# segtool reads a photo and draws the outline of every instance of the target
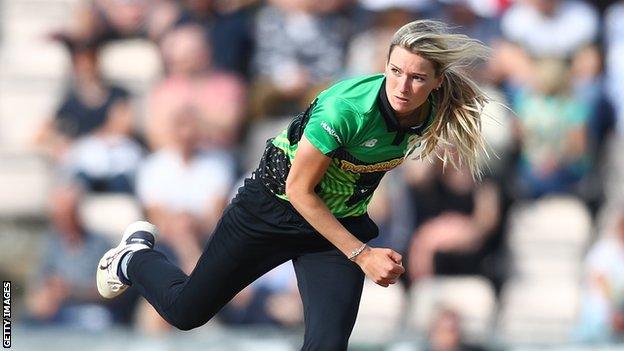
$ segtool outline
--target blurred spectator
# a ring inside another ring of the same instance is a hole
[[[501,35],[499,19],[495,14],[496,9],[487,9],[488,5],[493,7],[493,2],[478,1],[472,0],[438,0],[443,4],[440,13],[441,20],[453,26],[457,26],[457,30],[467,35],[472,38],[477,39],[488,45],[499,39]]]
[[[621,0],[587,0],[588,2],[594,6],[599,10],[601,14],[604,14],[607,8]]]
[[[347,0],[330,0],[326,1],[306,0],[272,0],[258,10],[256,17],[255,36],[256,49],[252,60],[255,76],[251,106],[252,116],[257,117],[294,115],[307,107],[317,93],[343,73],[347,43],[351,34],[351,24],[345,12],[348,4]]]
[[[362,7],[370,11],[377,12],[382,12],[389,9],[393,8],[397,8],[408,9],[414,12],[428,11],[435,7],[434,0],[358,0]]]
[[[472,38],[478,39],[488,46],[494,46],[499,45],[502,37],[500,25],[500,18],[495,16],[496,10],[494,2],[490,2],[470,0],[439,0],[442,4],[438,15],[441,20],[452,26],[456,26],[458,31]],[[487,68],[487,62],[478,62],[470,72],[472,76],[475,80],[484,84],[492,82],[491,72]]]
[[[535,198],[550,193],[579,193],[579,184],[588,173],[591,167],[587,128],[590,117],[590,105],[570,94],[570,78],[569,67],[559,60],[544,60],[538,64],[532,76],[536,82],[525,90],[520,90],[514,100],[513,107],[517,114],[518,131],[521,148],[518,166],[520,196]]]
[[[429,332],[427,344],[425,348],[426,351],[479,351],[484,349],[477,346],[472,346],[466,343],[462,335],[461,326],[461,319],[458,313],[452,309],[448,308],[441,308],[438,313],[434,316]]]
[[[485,261],[496,253],[495,234],[499,228],[501,215],[499,190],[495,183],[485,180],[476,184],[467,170],[459,171],[451,167],[442,170],[439,162],[431,166],[413,162],[412,167],[432,167],[428,170],[407,172],[411,207],[417,219],[417,225],[412,238],[407,258],[407,274],[411,282],[436,274],[479,274],[494,278],[494,272],[487,271]]]
[[[606,51],[606,72],[608,88],[608,92],[617,112],[617,127],[620,135],[624,135],[624,99],[621,98],[624,96],[624,23],[622,19],[624,15],[624,1],[619,1],[607,9],[605,16],[605,38],[604,36]]]
[[[51,226],[43,244],[43,255],[34,281],[28,287],[26,302],[28,313],[27,320],[35,324],[53,324],[93,330],[99,330],[110,326],[113,321],[113,314],[103,303],[94,283],[93,267],[97,266],[99,259],[109,248],[110,244],[105,238],[86,231],[79,219],[78,206],[82,191],[76,186],[61,185],[52,191],[48,208]]]
[[[409,8],[395,7],[388,7],[390,8],[381,9],[373,14],[373,21],[372,26],[361,32],[355,35],[349,43],[347,58],[346,71],[347,75],[363,75],[384,72],[387,59],[388,59],[388,46],[394,34],[400,27],[409,22],[414,18],[416,12]]]
[[[133,193],[136,169],[143,157],[143,148],[134,140],[122,135],[99,133],[78,139],[71,147],[63,168],[80,181],[88,190],[96,192],[122,192]]]
[[[176,111],[166,120],[172,143],[166,147],[148,156],[140,168],[137,181],[137,190],[140,201],[147,211],[148,220],[157,225],[161,232],[162,241],[170,246],[181,260],[180,265],[185,272],[190,273],[201,253],[204,244],[216,223],[224,207],[229,190],[234,179],[234,164],[230,156],[222,151],[205,149],[200,146],[201,119],[196,109],[188,106]]]
[[[531,0],[524,2],[516,2],[502,17],[502,31],[507,42],[496,44],[490,67],[494,80],[504,83],[513,108],[518,115],[521,145],[519,165],[520,191],[512,190],[513,195],[536,197],[553,192],[575,193],[583,198],[594,211],[599,206],[603,196],[601,174],[599,166],[604,152],[604,140],[613,126],[612,107],[605,96],[602,77],[602,58],[595,43],[598,37],[599,17],[597,10],[587,3],[579,0]]]
[[[440,306],[434,311],[426,338],[421,344],[415,345],[410,342],[400,342],[388,348],[389,351],[483,351],[487,349],[480,346],[471,344],[467,342],[462,334],[462,321],[460,315],[451,307]]]
[[[188,24],[174,29],[166,34],[161,41],[161,49],[167,73],[166,77],[154,86],[150,95],[146,130],[149,146],[155,151],[170,144],[168,128],[170,122],[168,118],[184,107],[191,106],[201,118],[200,142],[204,147],[233,148],[239,140],[239,135],[246,112],[246,87],[243,81],[234,75],[220,71],[212,66],[212,50],[204,40],[204,35],[201,26]]]
[[[591,45],[595,43],[599,31],[598,16],[596,9],[581,0],[528,0],[526,1],[516,1],[501,19],[501,29],[505,42],[495,44],[491,62],[491,73],[493,81],[522,85],[531,84],[532,73],[534,60],[549,59],[570,60],[574,66],[585,68],[577,72],[581,75],[578,79],[586,81],[588,72],[599,72],[599,62],[591,60],[592,56],[586,55],[576,55],[583,49],[590,46],[591,50],[598,50]],[[577,77],[573,75],[572,80],[576,81]],[[573,74],[577,73],[576,69]]]
[[[155,16],[157,23],[153,20],[151,15],[158,12],[161,6],[166,6],[169,1],[165,0],[93,0],[80,7],[69,30],[72,36],[85,40],[94,40],[104,42],[110,40],[138,37],[144,37],[150,34],[156,36],[167,27],[168,23],[171,19]]]
[[[502,17],[502,30],[506,39],[526,49],[529,55],[536,57],[547,57],[570,58],[582,47],[591,43],[595,40],[599,30],[598,21],[598,14],[596,10],[586,3],[580,0],[530,0],[526,1],[517,1]]]
[[[585,273],[579,323],[575,336],[577,340],[588,342],[611,342],[624,340],[624,212],[620,212],[614,233],[605,233],[589,250],[585,264]]]
[[[213,64],[217,69],[227,71],[248,78],[249,74],[249,59],[252,54],[253,46],[252,29],[253,7],[254,0],[246,1],[185,0],[174,2],[170,1],[155,8],[152,16],[154,25],[152,26],[153,34],[149,36],[158,42],[162,39],[166,32],[173,30],[178,27],[193,24],[201,26],[204,34],[204,40],[213,50]]]
[[[238,325],[271,325],[289,328],[300,327],[303,322],[303,308],[298,290],[292,263],[286,262],[258,279],[238,294],[219,314],[219,320],[227,324]]]
[[[70,30],[73,36],[87,40],[107,41],[132,38],[145,38],[157,43],[170,31],[181,25],[197,24],[202,26],[205,41],[215,49],[215,65],[220,68],[246,76],[248,72],[248,58],[251,54],[252,44],[250,31],[251,25],[252,9],[249,5],[254,3],[254,0],[248,1],[178,0],[92,0],[89,5],[81,7]]]
[[[99,43],[91,41],[84,42],[60,34],[59,38],[70,52],[72,61],[72,73],[68,90],[53,119],[47,121],[37,135],[37,142],[72,175],[80,179],[89,190],[104,191],[119,191],[132,192],[132,187],[134,168],[142,153],[140,145],[131,138],[133,131],[133,116],[128,92],[123,88],[108,84],[101,75],[99,64]]]

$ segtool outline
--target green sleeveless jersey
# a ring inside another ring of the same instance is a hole
[[[255,173],[273,194],[284,200],[289,200],[285,194],[285,185],[291,163],[297,153],[298,143],[303,135],[320,151],[331,158],[331,163],[315,190],[336,218],[361,215],[365,213],[373,193],[385,173],[402,163],[408,150],[408,146],[418,144],[418,139],[432,122],[435,111],[434,102],[430,99],[430,110],[425,122],[421,126],[405,128],[400,127],[385,93],[385,77],[380,74],[342,81],[320,93],[307,110],[294,118],[286,129],[274,138],[269,140],[259,168]]]

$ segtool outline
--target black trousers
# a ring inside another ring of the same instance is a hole
[[[188,330],[203,325],[240,291],[253,281],[273,268],[289,260],[293,262],[304,308],[305,334],[302,350],[345,350],[356,319],[363,285],[364,275],[360,268],[346,257],[318,233],[287,203],[270,194],[258,180],[248,179],[235,198],[225,211],[202,255],[189,277],[168,261],[160,252],[153,250],[138,251],[129,262],[128,275],[133,285],[155,308],[164,319],[181,330]],[[339,219],[344,226],[362,240],[367,241],[378,235],[378,229],[368,216]]]

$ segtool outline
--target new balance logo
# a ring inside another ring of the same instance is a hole
[[[376,139],[371,139],[361,144],[361,146],[369,147],[370,148],[375,146],[378,140]]]

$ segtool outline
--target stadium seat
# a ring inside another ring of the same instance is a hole
[[[79,210],[81,219],[85,224],[88,230],[104,235],[109,238],[114,242],[118,241],[126,226],[131,223],[137,220],[143,219],[142,210],[138,202],[134,197],[124,194],[93,194],[86,197],[82,202]]]
[[[595,230],[596,234],[596,241],[604,237],[610,237],[615,235],[616,231],[616,227],[619,219],[623,212],[624,206],[624,199],[620,199],[622,200],[608,202],[602,205],[598,212],[596,216]]]
[[[606,200],[609,202],[620,202],[624,201],[624,157],[622,157],[622,151],[624,147],[624,137],[621,136],[622,133],[613,133],[615,134],[608,142],[606,150],[606,160],[604,173],[605,183],[604,187]]]
[[[60,85],[45,81],[22,81],[15,79],[0,80],[0,126],[0,149],[24,152],[30,149],[33,144],[36,133],[41,127],[46,119],[51,117],[59,101],[62,90]]]
[[[592,229],[592,220],[588,209],[581,201],[573,197],[556,196],[543,198],[534,202],[517,204],[512,208],[508,225],[508,246],[512,259],[513,275],[517,277],[521,276],[527,279],[542,277],[554,277],[571,280],[577,279],[580,273],[580,265],[585,251],[591,239]]]
[[[43,218],[45,215],[48,194],[51,187],[53,174],[50,166],[47,161],[37,155],[29,153],[2,153],[0,156],[0,218]]]
[[[272,119],[268,119],[252,122],[248,130],[253,130],[254,132],[250,134],[243,148],[242,157],[242,162],[244,169],[253,170],[257,166],[259,161],[263,154],[267,139],[275,136],[279,131],[288,126],[288,124],[293,116],[286,116],[282,118]]]
[[[152,83],[160,77],[162,70],[162,66],[157,47],[149,41],[141,39],[126,40],[113,42],[104,46],[101,53],[101,64],[104,76],[111,80],[124,82],[124,85],[128,85],[146,83],[144,84]]]
[[[0,62],[3,76],[43,79],[52,79],[57,80],[62,79],[69,67],[69,58],[60,44],[55,43],[48,39],[49,35],[53,32],[66,28],[73,12],[81,1],[77,0],[51,0],[47,1],[25,0],[4,0],[2,6],[1,17],[3,32],[2,50],[0,50]]]
[[[406,294],[402,286],[397,284],[391,285],[387,288],[382,287],[367,279],[364,285],[358,316],[351,339],[355,342],[359,340],[368,342],[385,343],[393,340],[400,331],[405,309],[405,298]]]
[[[506,344],[534,346],[545,345],[551,346],[567,342],[570,336],[577,316],[580,294],[580,289],[577,282],[555,280],[515,279],[506,283],[501,296],[501,308],[497,325],[497,330],[495,334],[501,343]]]

